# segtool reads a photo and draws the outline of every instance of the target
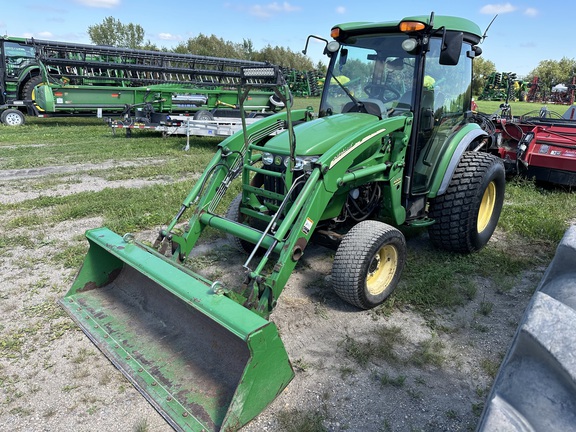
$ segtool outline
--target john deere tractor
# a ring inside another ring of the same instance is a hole
[[[271,87],[287,109],[247,126],[244,118],[243,130],[221,142],[213,158],[168,225],[162,229],[152,247],[137,242],[131,234],[121,236],[104,227],[86,232],[91,247],[75,282],[61,302],[84,331],[177,430],[236,430],[260,413],[293,378],[293,371],[277,330],[269,318],[291,274],[310,242],[317,241],[336,248],[332,272],[333,288],[342,299],[360,309],[372,308],[384,302],[398,284],[407,256],[405,238],[397,226],[427,227],[431,241],[440,248],[467,254],[485,247],[497,224],[503,203],[505,180],[501,159],[482,151],[488,135],[470,118],[472,59],[480,53],[481,29],[466,19],[431,14],[387,22],[357,22],[333,26],[330,41],[323,39],[329,63],[318,114],[305,110],[290,110],[290,92],[277,66],[244,67],[241,72],[240,101],[245,101],[254,87]],[[207,226],[221,232],[246,256],[243,275],[231,286],[204,278],[184,264]],[[230,189],[241,192],[228,200],[221,200]],[[227,211],[218,210],[223,202],[232,202]]]

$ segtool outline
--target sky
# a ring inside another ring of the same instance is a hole
[[[4,35],[80,43],[91,43],[87,31],[89,26],[102,23],[105,18],[111,16],[126,24],[139,24],[146,32],[145,39],[161,47],[169,49],[200,34],[215,36],[234,43],[250,40],[257,51],[269,45],[286,47],[295,52],[300,52],[304,47],[307,36],[313,34],[329,40],[330,29],[335,25],[344,22],[397,20],[407,16],[430,14],[460,16],[474,21],[484,31],[497,14],[496,19],[489,29],[485,40],[481,45],[484,58],[493,62],[498,72],[514,72],[520,77],[527,75],[543,60],[559,60],[564,57],[575,58],[571,23],[576,15],[576,2],[569,0],[513,0],[509,1],[447,0],[426,1],[418,0],[399,1],[365,0],[303,1],[299,0],[279,1],[266,0],[204,1],[112,0],[68,0],[64,2],[50,2],[38,0],[3,1],[0,17],[0,34]],[[313,43],[309,55],[314,64],[323,59],[320,44]]]

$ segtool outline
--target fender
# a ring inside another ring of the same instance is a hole
[[[433,198],[444,194],[447,189],[458,164],[463,154],[478,137],[489,135],[475,123],[471,123],[465,126],[452,137],[450,142],[447,147],[448,149],[438,164],[439,167],[446,166],[445,174],[441,176],[441,171],[437,171],[434,179],[431,185],[428,197]]]

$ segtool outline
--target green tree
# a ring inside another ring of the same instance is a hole
[[[314,68],[311,60],[307,57],[300,53],[296,53],[287,48],[277,46],[272,48],[271,44],[267,46],[254,55],[254,60],[261,61],[266,61],[279,66],[287,68],[292,68],[297,70],[306,71],[313,70]]]
[[[563,57],[560,61],[550,60],[544,60],[539,63],[537,67],[530,72],[527,79],[530,81],[535,77],[539,77],[539,84],[544,94],[543,96],[549,94],[553,86],[557,84],[571,84],[573,76],[576,74],[576,60]]]
[[[241,59],[247,59],[245,50],[251,49],[251,43],[236,44],[213,35],[208,36],[201,33],[196,37],[188,39],[188,41],[179,43],[174,50],[174,52],[185,54],[191,54],[215,57]]]
[[[241,45],[241,49],[243,53],[243,58],[247,59],[252,60],[255,54],[255,50],[252,41],[249,39],[243,39],[243,41]]]
[[[472,94],[477,96],[482,93],[488,77],[493,73],[496,72],[496,67],[493,62],[482,57],[475,57],[473,61],[473,73],[472,90]]]
[[[106,45],[136,49],[143,45],[145,31],[140,25],[131,23],[125,24],[111,16],[105,18],[101,24],[96,24],[88,27],[88,35],[93,43],[99,45]]]

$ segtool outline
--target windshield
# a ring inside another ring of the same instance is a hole
[[[321,116],[341,113],[346,110],[347,104],[355,100],[375,102],[386,111],[398,110],[409,110],[412,105],[412,89],[414,81],[416,58],[406,53],[401,46],[402,41],[406,39],[406,35],[371,35],[355,38],[351,43],[343,47],[332,62],[332,73],[327,75],[320,111]]]
[[[28,66],[36,63],[35,58],[35,51],[34,47],[23,44],[12,42],[5,42],[5,56],[6,72],[8,77],[18,77],[23,70]]]

